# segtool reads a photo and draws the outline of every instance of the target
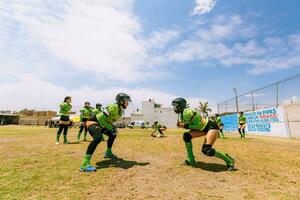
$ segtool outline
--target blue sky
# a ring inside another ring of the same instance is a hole
[[[122,0],[52,1],[47,3],[43,1],[5,1],[0,2],[0,67],[1,71],[0,88],[0,109],[19,109],[26,107],[41,109],[56,109],[59,102],[65,95],[72,95],[75,106],[80,107],[83,101],[89,100],[93,103],[101,102],[106,104],[112,101],[117,92],[128,92],[133,98],[132,109],[140,106],[141,101],[152,97],[167,106],[175,96],[186,96],[194,107],[199,100],[207,100],[212,104],[233,97],[232,88],[236,87],[239,94],[293,75],[300,73],[300,2],[296,0],[277,0],[271,1],[247,0],[163,0]]]

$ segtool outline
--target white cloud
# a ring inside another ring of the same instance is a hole
[[[155,31],[151,33],[150,33],[149,37],[144,40],[145,42],[145,46],[149,48],[150,49],[155,49],[164,48],[172,41],[178,38],[180,34],[180,32],[176,30],[162,30],[160,31]]]
[[[260,41],[253,38],[257,34],[255,28],[242,19],[241,16],[235,15],[226,17],[222,15],[213,19],[211,23],[205,28],[201,27],[187,39],[181,41],[177,44],[169,48],[167,52],[156,59],[157,63],[161,62],[160,65],[166,65],[170,63],[182,63],[199,61],[204,66],[216,65],[218,62],[222,67],[238,65],[244,65],[248,66],[248,73],[253,74],[259,74],[272,72],[287,69],[294,67],[300,67],[300,38],[299,34],[295,34],[285,37],[268,37]]]
[[[116,94],[122,92],[128,93],[132,99],[132,103],[128,109],[127,114],[136,109],[141,107],[141,102],[153,98],[159,103],[163,104],[164,108],[171,106],[171,101],[177,97],[175,94],[168,93],[142,88],[135,88],[115,87],[101,90],[94,88],[85,86],[80,88],[72,89],[67,89],[43,80],[31,74],[24,74],[26,75],[18,76],[16,81],[11,83],[0,84],[0,96],[1,102],[0,109],[19,110],[25,108],[31,108],[39,110],[58,110],[58,106],[65,96],[69,95],[72,96],[73,102],[72,102],[74,110],[79,111],[84,101],[90,101],[93,105],[99,102],[106,105],[115,101]],[[196,107],[199,101],[204,99],[197,97],[186,98],[190,103],[192,107]]]
[[[205,14],[211,11],[214,7],[217,1],[218,0],[196,0],[196,5],[193,9],[190,14],[193,15],[200,15]]]
[[[4,9],[0,13],[0,52],[5,52],[4,59],[13,60],[12,65],[16,65],[20,69],[25,67],[20,64],[28,66],[27,72],[31,73],[42,68],[57,69],[53,61],[57,61],[73,66],[74,70],[78,70],[89,71],[100,78],[107,80],[115,80],[123,82],[141,81],[150,77],[155,78],[146,65],[147,61],[151,57],[150,53],[153,48],[162,47],[166,44],[173,38],[177,37],[177,32],[168,30],[160,32],[156,31],[151,34],[149,38],[143,40],[140,36],[141,30],[141,26],[138,18],[133,14],[132,9],[133,0],[78,1],[50,2],[49,3],[36,1],[25,2],[20,0],[12,2],[2,2],[1,7]],[[18,69],[14,71],[18,74]]]

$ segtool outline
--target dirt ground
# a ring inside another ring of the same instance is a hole
[[[166,138],[153,138],[149,136],[152,130],[131,129],[120,129],[112,151],[122,159],[115,161],[103,158],[106,142],[102,142],[98,147],[92,159],[92,164],[97,166],[98,170],[94,173],[80,173],[79,168],[88,143],[84,142],[65,145],[64,144],[54,145],[56,130],[42,127],[27,127],[9,126],[0,128],[0,199],[150,199],[168,199],[172,200],[181,199],[282,199],[300,199],[300,140],[285,139],[250,136],[244,140],[239,139],[237,134],[225,134],[226,138],[217,140],[214,146],[218,150],[231,154],[236,160],[236,166],[238,170],[234,172],[228,172],[222,160],[202,155],[201,150],[203,138],[193,139],[194,152],[198,161],[197,167],[193,168],[179,165],[186,157],[182,134],[185,130],[166,130]],[[68,137],[70,141],[75,141],[77,129],[71,129]]]

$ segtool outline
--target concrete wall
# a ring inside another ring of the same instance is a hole
[[[144,116],[141,114],[131,114],[131,121],[140,120],[144,120]]]
[[[298,138],[300,138],[300,103],[295,103],[297,104],[293,104],[287,105],[285,106],[287,118],[288,124],[290,131],[291,137]]]
[[[164,125],[168,128],[176,128],[177,120],[177,114],[175,114],[174,110],[171,108],[162,108],[160,111],[159,119],[160,123]]]

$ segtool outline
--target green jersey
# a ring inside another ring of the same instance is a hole
[[[246,118],[243,114],[243,116],[239,116],[238,119],[239,124],[245,124],[246,122]]]
[[[84,118],[90,118],[92,111],[93,110],[89,107],[85,107],[81,109],[80,112],[80,119],[82,120]]]
[[[92,110],[92,114],[96,115],[102,112],[102,111],[96,108]]]
[[[222,124],[221,117],[217,117],[216,119],[216,123],[219,125]]]
[[[202,117],[198,113],[193,110],[189,108],[185,108],[181,116],[181,119],[185,126],[184,127],[188,129],[194,129],[202,131],[206,128],[208,121],[205,117],[202,123]]]
[[[106,109],[102,112],[96,115],[97,120],[101,127],[103,127],[111,131],[113,130],[113,123],[117,121],[122,115],[122,111],[121,107],[118,104],[114,103],[116,104],[112,104],[106,107]]]
[[[71,111],[72,107],[72,105],[66,102],[64,102],[60,104],[60,112],[59,110],[60,115],[67,116],[69,116],[69,112]]]
[[[158,130],[162,127],[161,124],[158,123],[154,125],[154,129],[157,130]]]

